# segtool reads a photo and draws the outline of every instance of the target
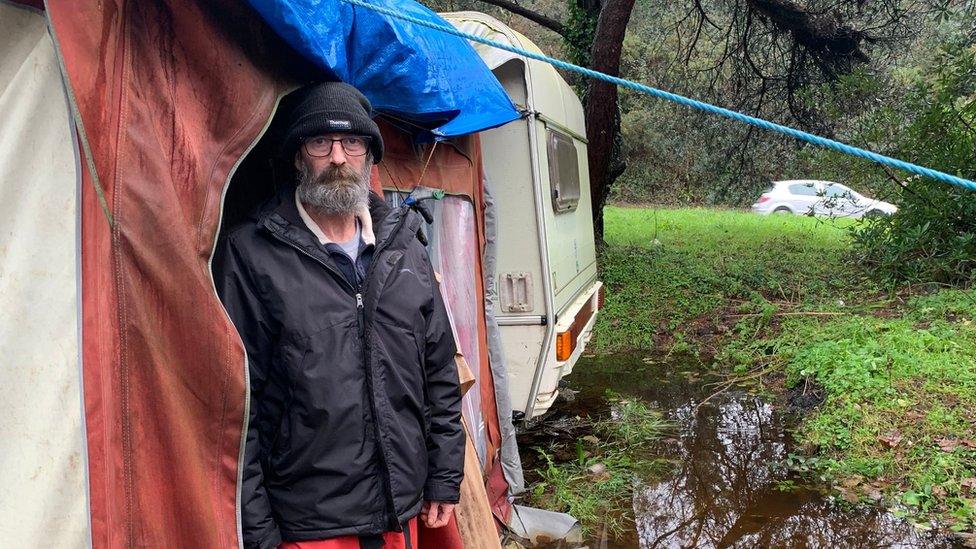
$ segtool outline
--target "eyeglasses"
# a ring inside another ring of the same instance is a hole
[[[332,138],[324,136],[316,136],[307,138],[303,142],[303,146],[307,154],[314,157],[325,157],[332,154],[333,144],[337,142],[340,143],[345,154],[351,156],[361,156],[367,153],[370,138],[363,136],[346,136],[339,138]]]

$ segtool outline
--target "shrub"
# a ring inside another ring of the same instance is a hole
[[[929,282],[969,286],[976,274],[976,192],[921,177],[912,177],[899,189],[897,200],[900,210],[895,216],[871,219],[854,229],[855,249],[860,259],[880,280],[893,284]],[[900,134],[893,152],[899,158],[971,179],[976,179],[976,44],[947,45],[930,73],[908,99],[914,117]]]

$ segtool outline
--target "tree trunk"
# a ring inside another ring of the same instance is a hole
[[[619,138],[620,116],[618,105],[618,91],[616,85],[600,80],[592,80],[589,85],[585,103],[585,120],[588,143],[588,162],[595,237],[599,245],[603,244],[604,237],[603,210],[610,186],[622,172],[624,165],[620,156]],[[635,0],[605,0],[599,16],[591,52],[591,69],[616,76],[619,72],[623,40]]]

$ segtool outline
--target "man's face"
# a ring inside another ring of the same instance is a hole
[[[368,140],[351,134],[329,133],[305,139],[296,154],[295,165],[298,172],[298,189],[299,197],[305,205],[330,215],[356,213],[367,205],[372,162],[368,150]]]

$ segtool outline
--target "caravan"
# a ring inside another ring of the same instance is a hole
[[[498,212],[496,281],[498,297],[493,305],[507,365],[512,406],[517,416],[532,418],[545,413],[557,397],[559,380],[570,373],[589,339],[603,298],[602,283],[598,280],[587,162],[585,128],[582,104],[569,85],[551,65],[484,45],[472,44],[522,113],[521,119],[481,133],[484,172]],[[459,29],[471,34],[538,53],[543,53],[527,38],[485,13],[457,12],[442,15]]]

